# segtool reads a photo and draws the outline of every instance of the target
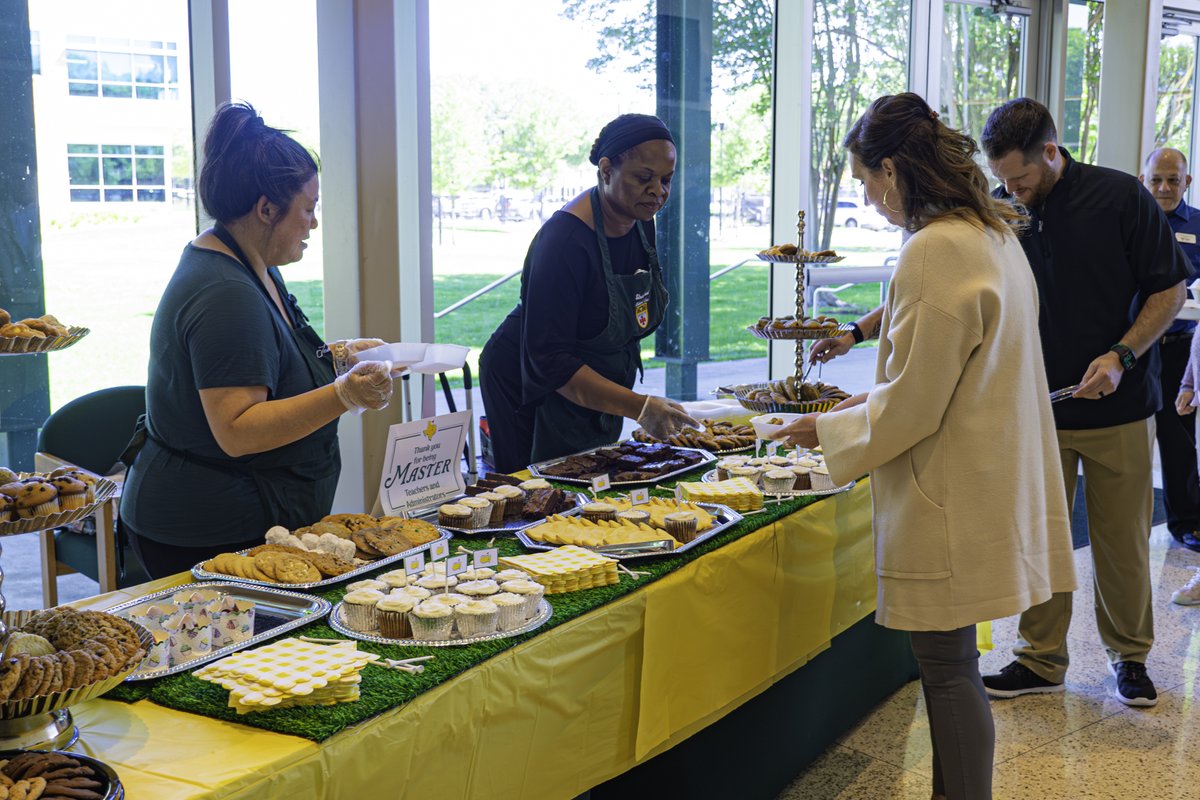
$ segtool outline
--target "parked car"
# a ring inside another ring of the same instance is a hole
[[[448,198],[443,198],[442,207],[444,213],[452,213],[454,217],[490,220],[495,215],[496,197],[490,193],[478,192],[465,192],[459,195],[453,195]]]
[[[769,224],[771,218],[771,205],[770,196],[766,194],[744,194],[741,198],[741,218],[744,223],[759,225]]]
[[[862,203],[855,199],[838,199],[834,215],[834,225],[851,228],[860,227],[876,230],[884,230],[893,227],[888,221],[873,208]]]

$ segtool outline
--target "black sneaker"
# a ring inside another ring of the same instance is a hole
[[[1157,693],[1153,684],[1146,671],[1145,664],[1128,660],[1109,664],[1110,670],[1116,678],[1115,697],[1127,706],[1148,707],[1156,705],[1157,701]]]
[[[1064,684],[1049,681],[1041,677],[1017,661],[1013,661],[1002,669],[999,673],[981,676],[988,696],[999,698],[1010,698],[1033,693],[1052,693],[1064,691]]]

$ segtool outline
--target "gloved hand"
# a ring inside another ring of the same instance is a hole
[[[357,353],[368,349],[386,344],[383,340],[372,338],[360,338],[339,340],[328,343],[328,349],[332,356],[336,375],[341,375],[349,371],[351,367],[358,363]]]
[[[648,395],[637,420],[645,432],[656,439],[663,440],[689,426],[699,428],[699,423],[687,414],[679,403],[665,398]]]
[[[337,377],[334,382],[335,392],[347,409],[359,413],[366,409],[381,410],[387,406],[393,391],[393,385],[391,375],[391,361],[357,363],[347,372]]]

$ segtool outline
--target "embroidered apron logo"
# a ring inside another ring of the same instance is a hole
[[[636,293],[635,299],[635,310],[637,322],[640,328],[645,329],[649,323],[649,301],[650,291]]]

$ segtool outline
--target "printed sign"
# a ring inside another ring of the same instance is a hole
[[[452,576],[460,574],[464,572],[468,569],[468,556],[464,554],[448,558],[446,562],[446,574]]]
[[[475,568],[489,568],[497,566],[498,562],[498,548],[486,548],[474,551],[474,557],[473,564]]]
[[[631,490],[630,499],[631,505],[647,504],[649,501],[649,490],[645,488]]]
[[[426,419],[390,426],[385,451],[386,455],[379,491],[379,505],[386,515],[407,516],[407,510],[436,505],[462,494],[465,489],[461,460],[471,413],[463,411]]]
[[[766,445],[766,449],[768,457],[776,455],[779,445],[779,441],[775,440],[769,440]]]
[[[404,569],[407,576],[422,573],[425,565],[425,555],[422,551],[404,558]]]
[[[607,490],[610,488],[611,484],[610,476],[607,474],[594,477],[591,483],[593,491],[598,492]]]
[[[448,540],[441,540],[435,542],[430,546],[429,551],[430,559],[434,561],[441,560],[447,558],[450,553]]]
[[[683,490],[681,485],[677,484],[674,490],[674,498],[677,504],[683,502]]]

